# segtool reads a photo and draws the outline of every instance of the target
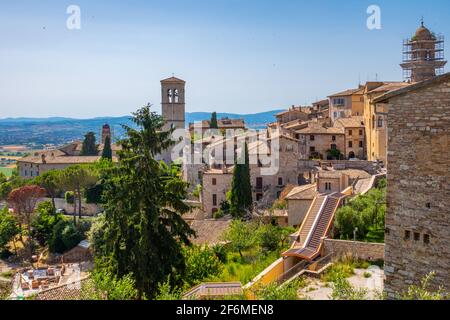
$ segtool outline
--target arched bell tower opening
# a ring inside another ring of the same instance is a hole
[[[166,122],[165,129],[169,130],[172,124],[175,128],[185,129],[185,81],[175,77],[172,77],[167,79],[161,80],[162,98],[162,116]]]

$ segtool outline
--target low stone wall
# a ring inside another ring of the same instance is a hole
[[[346,169],[356,169],[365,171],[372,175],[377,174],[381,169],[381,165],[377,163],[372,161],[358,160],[352,161],[354,160],[325,160],[321,161],[311,160],[298,160],[298,168],[308,169],[312,170],[313,169],[320,165],[320,163],[331,164],[332,166],[341,170]]]
[[[351,254],[359,258],[359,259],[371,261],[384,260],[384,253],[385,245],[381,243],[377,243],[359,242],[339,240],[329,239],[324,239],[324,255],[332,254],[333,258],[338,258],[346,254]]]

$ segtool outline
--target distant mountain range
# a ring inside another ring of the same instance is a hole
[[[10,118],[0,119],[0,145],[34,145],[38,147],[47,144],[54,144],[58,145],[75,140],[82,139],[85,133],[91,131],[95,132],[99,138],[102,126],[107,123],[112,127],[114,138],[119,138],[123,136],[122,124],[131,125],[130,116],[122,117],[101,117],[89,119],[77,119],[60,117],[40,118]],[[217,113],[218,118],[243,119],[249,128],[259,129],[265,127],[268,123],[276,121],[274,115],[284,110],[273,110],[266,112],[244,115],[229,113]],[[208,112],[192,112],[186,114],[186,125],[193,122],[210,119],[212,114]]]

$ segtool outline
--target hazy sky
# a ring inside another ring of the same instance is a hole
[[[377,73],[379,80],[401,80],[402,39],[411,36],[417,28],[422,14],[429,29],[450,37],[450,4],[448,0],[408,1],[392,0],[380,1],[222,0],[135,0],[131,1],[95,0],[28,0],[0,0],[0,117],[35,117],[62,116],[84,118],[89,117],[126,115],[148,102],[155,104],[156,109],[160,110],[160,80],[173,74],[187,81],[187,111],[214,111],[242,113],[252,113],[287,107],[293,104],[305,104],[342,90],[357,86],[359,81],[375,80]],[[366,27],[367,9],[372,3],[381,7],[382,30],[370,30]],[[67,30],[67,6],[75,4],[81,8],[81,30]]]

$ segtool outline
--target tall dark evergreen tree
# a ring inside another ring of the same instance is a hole
[[[189,239],[194,233],[181,216],[191,208],[183,202],[187,195],[187,183],[182,181],[179,168],[174,166],[168,167],[165,163],[155,160],[155,156],[175,143],[170,138],[172,131],[162,131],[164,121],[162,117],[150,111],[150,105],[137,111],[132,119],[138,129],[124,126],[127,138],[121,141],[122,150],[118,153],[119,161],[117,166],[112,167],[105,185],[105,208],[106,228],[105,232],[107,265],[119,278],[131,274],[135,282],[140,297],[154,298],[158,285],[170,278],[174,283],[185,271],[185,262],[182,252],[182,245],[190,243]]]
[[[218,129],[217,114],[216,112],[213,112],[211,116],[210,127],[210,129]]]
[[[104,149],[103,147],[102,157],[103,159],[107,159],[112,160],[112,155],[111,140],[109,136],[106,136],[105,138]]]
[[[248,148],[247,143],[245,143],[241,156],[240,160],[244,159],[244,164],[236,158],[235,163],[233,174],[231,191],[230,202],[230,211],[232,215],[236,218],[242,218],[248,211],[252,209],[253,202],[252,197],[250,170]]]
[[[97,156],[98,154],[95,135],[93,132],[88,132],[85,136],[85,138],[82,145],[82,149],[80,155],[83,156]]]

